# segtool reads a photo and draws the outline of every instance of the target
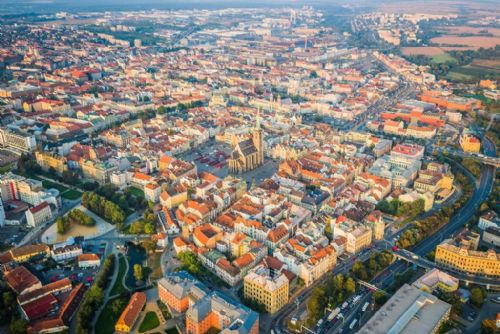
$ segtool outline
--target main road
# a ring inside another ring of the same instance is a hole
[[[468,222],[473,216],[479,207],[488,197],[493,184],[496,169],[493,166],[483,165],[481,171],[481,178],[478,186],[474,185],[474,190],[472,196],[467,202],[450,220],[447,224],[443,226],[434,234],[413,247],[412,251],[420,256],[424,256],[438,245],[444,237],[448,237],[454,234]],[[306,307],[307,300],[311,295],[314,288],[325,281],[331,275],[324,275],[319,281],[304,289],[297,295],[292,297],[289,301],[294,302],[297,298],[299,305],[289,303],[276,313],[268,324],[270,328],[274,328],[279,333],[287,332],[285,320],[296,308],[302,309]],[[396,273],[401,271],[407,266],[400,262],[394,262],[370,283],[385,289]],[[484,149],[485,155],[492,156],[496,156],[496,149],[493,143],[485,137],[482,144]],[[352,265],[354,258],[345,263],[343,263],[334,269],[332,273],[334,275],[348,271]],[[357,258],[362,260],[370,255],[368,251],[363,257]]]

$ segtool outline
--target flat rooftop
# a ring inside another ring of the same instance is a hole
[[[423,334],[432,333],[443,318],[446,318],[451,308],[451,305],[440,300],[436,297],[415,287],[405,284],[386,302],[358,332],[360,334],[395,334],[399,333],[410,334]]]

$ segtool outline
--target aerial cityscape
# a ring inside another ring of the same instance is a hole
[[[355,0],[277,1],[71,0],[1,0],[0,17],[0,333],[23,334],[206,334],[347,334],[500,333],[500,101],[500,6],[497,0]]]

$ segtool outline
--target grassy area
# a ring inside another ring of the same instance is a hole
[[[69,200],[74,200],[79,199],[82,195],[82,193],[80,191],[72,189],[70,189],[61,194],[61,198],[62,197]]]
[[[467,75],[462,73],[454,72],[456,71],[450,71],[446,76],[446,78],[450,80],[463,81],[471,80],[473,78],[471,75]]]
[[[147,312],[141,324],[140,323],[139,332],[142,333],[154,329],[159,326],[160,322],[157,315],[155,311],[150,311],[148,312]]]
[[[456,59],[449,54],[448,53],[444,53],[442,54],[431,56],[431,62],[436,64],[445,63],[456,63],[457,61]]]
[[[6,164],[8,165],[0,166],[0,174],[4,174],[8,172],[13,168],[13,164]]]
[[[46,180],[42,180],[42,184],[44,188],[48,189],[50,188],[54,188],[58,190],[61,193],[68,191],[68,188],[62,185]]]
[[[128,302],[129,298],[127,297],[118,297],[108,300],[103,310],[99,316],[96,323],[94,331],[95,331],[95,334],[111,334],[115,332],[114,326],[123,310],[119,310],[119,312],[114,312],[112,308],[112,302],[118,299],[123,299],[123,309],[125,308]]]
[[[167,334],[177,334],[179,333],[176,327],[172,327],[174,328],[171,328],[165,331],[166,333]]]
[[[161,268],[161,253],[154,252],[148,256],[147,263],[147,265],[151,270],[150,276],[149,276],[152,281],[155,280],[159,279],[163,277],[163,274]]]
[[[143,198],[145,197],[144,192],[144,191],[138,188],[132,186],[128,188],[131,193],[135,196],[138,197]]]
[[[110,296],[115,296],[113,295],[121,294],[127,291],[122,282],[123,282],[123,277],[125,276],[126,264],[126,260],[124,256],[120,254],[119,257],[119,262],[118,273],[117,278],[114,284],[110,293]]]

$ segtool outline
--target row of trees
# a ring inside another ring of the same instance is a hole
[[[315,288],[312,293],[312,294],[307,303],[308,311],[308,325],[311,326],[317,323],[317,322],[324,314],[326,306],[332,309],[343,303],[348,298],[356,292],[356,285],[354,280],[352,277],[339,274],[328,279],[325,284]]]
[[[431,216],[413,223],[413,226],[402,233],[396,243],[398,247],[407,249],[415,245],[425,238],[431,235],[435,232],[442,226],[448,223],[451,218],[465,203],[471,196],[473,189],[468,178],[460,170],[456,169],[454,173],[457,181],[460,185],[462,192],[462,196],[451,206],[444,207]]]
[[[15,334],[25,334],[27,327],[27,321],[21,317],[19,315],[17,307],[16,298],[14,292],[8,288],[2,286],[0,289],[1,298],[0,296],[0,327],[8,326],[10,333]]]
[[[91,324],[96,310],[102,305],[104,298],[104,291],[107,287],[110,278],[115,268],[115,254],[110,254],[104,261],[102,268],[97,277],[95,282],[85,294],[80,308],[78,311],[76,321],[76,330],[77,334],[89,334],[92,332],[92,328]]]
[[[58,217],[56,220],[57,232],[63,234],[67,231],[72,224],[78,224],[86,226],[94,226],[96,222],[93,218],[87,215],[82,211],[78,209],[74,209],[69,211],[67,215],[62,217]]]
[[[423,199],[418,199],[412,202],[402,202],[397,199],[393,199],[391,202],[385,199],[377,204],[377,209],[383,212],[388,214],[397,216],[401,216],[405,215],[409,217],[415,217],[421,214],[424,210],[424,205],[425,203]]]
[[[113,224],[117,224],[121,225],[124,224],[126,216],[125,213],[119,206],[103,197],[93,192],[85,192],[82,197],[82,205],[96,214]]]
[[[372,253],[369,259],[364,262],[359,261],[359,260],[354,263],[351,269],[353,276],[364,281],[368,281],[375,277],[379,272],[387,267],[392,263],[393,259],[393,254],[385,249],[384,251],[380,252],[376,252]]]

